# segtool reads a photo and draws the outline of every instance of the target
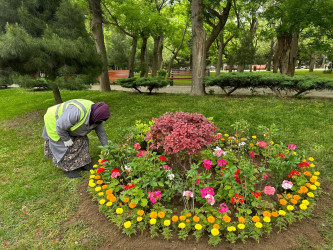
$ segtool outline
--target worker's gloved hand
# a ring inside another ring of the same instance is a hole
[[[69,147],[73,145],[73,141],[71,139],[67,141],[64,141],[64,145],[67,147]]]

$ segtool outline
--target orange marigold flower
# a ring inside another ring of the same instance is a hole
[[[307,193],[308,192],[308,188],[304,186],[301,186],[299,192],[297,193]],[[311,187],[311,184],[310,185]]]
[[[108,195],[107,198],[109,200],[112,202],[115,202],[116,201],[116,197],[115,196],[111,194],[112,195]]]
[[[301,197],[299,195],[295,195],[292,197],[296,200],[299,200]]]
[[[232,220],[231,219],[228,215],[224,215],[222,219],[224,220],[222,221],[226,221],[224,222],[228,223]]]
[[[193,215],[191,213],[187,213],[186,215],[187,217],[191,217]]]
[[[289,192],[287,195],[288,200],[289,199],[293,198],[292,197],[292,196]]]
[[[103,184],[103,180],[98,180],[96,183],[99,185]]]
[[[102,188],[103,189],[107,189],[108,186],[107,185],[103,185]]]
[[[191,222],[190,219],[186,219],[186,222],[189,223]]]
[[[278,217],[279,216],[278,212],[272,212],[272,216],[274,217]]]
[[[214,229],[215,227],[218,231],[220,228],[221,227],[217,224],[214,224],[213,227]]]
[[[124,198],[124,202],[127,203],[129,202],[129,198]]]
[[[287,203],[288,202],[284,199],[280,199],[279,201],[281,205],[286,205]]]
[[[178,220],[178,216],[174,215],[173,217],[172,215],[172,220],[173,222],[177,222]]]
[[[310,172],[306,171],[304,173],[305,176],[311,177],[312,175]]]
[[[264,217],[271,217],[271,213],[267,211],[264,211],[263,214]]]
[[[154,211],[150,213],[150,218],[151,218],[154,219],[152,218],[156,219],[157,217],[157,213],[158,212]]]
[[[215,222],[215,218],[213,216],[209,216],[207,219],[209,223],[214,223]]]
[[[295,205],[297,204],[297,200],[293,199],[291,199],[290,202]]]
[[[106,192],[107,195],[111,195],[113,191],[112,189],[108,189]]]
[[[158,213],[158,217],[162,219],[163,218],[165,217],[165,212],[161,211]]]
[[[199,222],[200,220],[201,219],[197,216],[194,216],[193,219],[194,222]]]
[[[179,218],[181,221],[185,221],[186,220],[186,216],[182,216],[184,215],[180,216],[179,217]]]
[[[310,182],[315,183],[316,181],[316,179],[314,178],[310,178]]]
[[[137,211],[137,213],[138,216],[143,216],[145,212],[143,211],[145,210],[141,210]]]
[[[96,175],[95,178],[97,180],[101,179],[101,176],[100,175]]]
[[[130,208],[132,209],[136,207],[136,204],[131,202],[129,205]]]
[[[307,184],[305,184],[307,188],[308,186],[308,189],[311,185],[311,183],[306,183]]]
[[[245,224],[245,218],[243,217],[239,217],[238,219],[239,223]]]
[[[253,216],[252,219],[252,221],[256,223],[256,222],[260,222],[260,217],[258,216]]]

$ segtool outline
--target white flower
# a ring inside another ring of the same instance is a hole
[[[184,197],[193,197],[193,193],[190,191],[184,191],[183,194]]]
[[[167,178],[168,176],[169,180],[173,180],[175,176],[174,174],[170,173],[168,173]]]
[[[247,144],[245,142],[241,142],[240,144],[239,142],[239,146],[243,146]]]
[[[125,170],[130,171],[132,170],[131,166],[129,165],[125,165],[124,168]]]

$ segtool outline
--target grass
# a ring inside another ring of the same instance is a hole
[[[79,197],[77,187],[88,178],[89,174],[85,173],[84,178],[72,180],[64,178],[63,172],[54,167],[49,159],[43,158],[43,139],[41,135],[43,127],[43,115],[48,107],[54,104],[52,92],[30,92],[20,89],[6,89],[0,91],[0,205],[0,249],[6,244],[11,249],[73,249],[97,249],[104,245],[99,236],[92,233],[88,226],[80,219],[73,223],[72,218],[76,216]],[[120,92],[102,93],[98,91],[62,91],[62,96],[64,101],[75,98],[83,98],[95,101],[105,101],[111,108],[111,118],[106,124],[106,129],[109,139],[117,139],[122,130],[133,125],[137,119],[147,122],[153,117],[158,117],[167,111],[199,112],[208,117],[214,117],[214,121],[223,133],[233,134],[230,125],[242,119],[247,120],[251,127],[251,133],[256,134],[258,125],[269,126],[275,122],[279,130],[274,141],[282,141],[288,144],[293,143],[304,149],[315,158],[316,164],[327,182],[332,182],[333,174],[332,140],[333,136],[333,101],[326,99],[282,99],[271,97],[237,97],[223,98],[212,95],[201,97],[191,97],[187,95],[176,95],[160,94],[150,95]],[[325,219],[325,226],[322,233],[326,241],[327,248],[333,248],[333,228],[332,213],[328,207]],[[95,133],[90,133],[90,151],[94,162],[97,161],[99,141]],[[325,194],[332,198],[332,194]]]

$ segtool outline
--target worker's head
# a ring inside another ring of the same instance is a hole
[[[99,102],[94,104],[91,106],[90,120],[90,124],[94,124],[92,123],[98,124],[102,123],[102,122],[107,120],[110,116],[110,111],[108,105],[103,102]]]

